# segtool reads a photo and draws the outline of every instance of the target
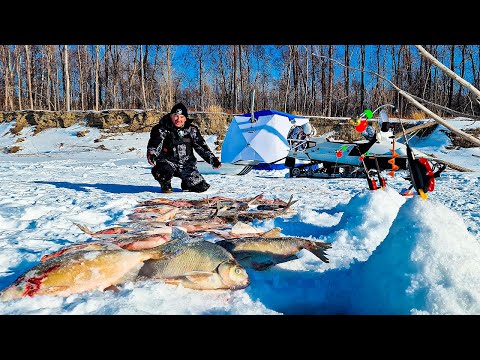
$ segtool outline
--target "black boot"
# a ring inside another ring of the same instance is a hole
[[[173,191],[173,189],[171,185],[171,181],[169,180],[167,181],[159,181],[161,188],[162,193],[172,193]]]
[[[188,186],[184,180],[182,180],[181,184],[181,188],[183,191],[187,191],[187,192],[189,191],[189,187]]]
[[[206,181],[201,181],[201,182],[188,188],[188,191],[194,192],[198,192],[198,193],[206,191],[210,186]]]

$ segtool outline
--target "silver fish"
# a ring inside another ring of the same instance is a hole
[[[329,263],[325,250],[331,248],[331,244],[297,237],[244,237],[242,238],[222,240],[215,243],[229,251],[242,266],[252,268],[256,270],[265,270],[277,264],[297,259],[296,253],[303,249],[305,249],[311,252],[325,263]]]

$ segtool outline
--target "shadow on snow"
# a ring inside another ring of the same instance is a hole
[[[136,193],[149,192],[160,193],[160,190],[159,186],[139,186],[135,185],[115,184],[111,184],[95,183],[91,184],[87,183],[74,183],[66,182],[44,181],[34,181],[34,183],[41,184],[47,184],[56,186],[58,188],[63,188],[70,189],[78,191],[87,191],[91,188],[95,188],[106,192],[113,193]]]

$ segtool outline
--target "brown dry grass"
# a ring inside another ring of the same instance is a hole
[[[451,140],[452,142],[452,148],[469,148],[476,147],[476,144],[475,144],[468,140],[450,131],[444,130],[443,130]],[[465,132],[479,139],[480,139],[480,128],[475,128],[477,129],[466,129]]]
[[[13,146],[7,149],[7,153],[16,153],[21,150],[23,149],[19,146]]]
[[[21,117],[16,120],[14,127],[10,129],[10,133],[14,135],[18,135],[27,125],[28,127],[28,123],[25,117]]]
[[[410,115],[409,118],[413,120],[421,120],[426,119],[426,116],[424,112],[417,111],[413,111]]]
[[[84,130],[82,131],[78,131],[76,134],[77,137],[83,137],[87,135],[90,131],[88,130]]]

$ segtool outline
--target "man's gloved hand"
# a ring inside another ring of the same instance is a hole
[[[221,167],[221,163],[218,158],[214,157],[212,160],[212,167],[215,169],[217,169]]]
[[[154,149],[147,149],[147,159],[149,164],[153,166],[157,165],[156,164],[157,157],[156,152]]]

